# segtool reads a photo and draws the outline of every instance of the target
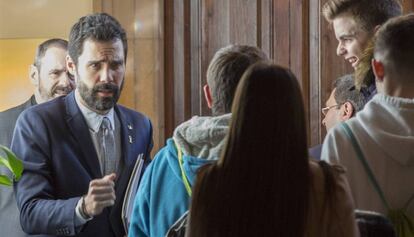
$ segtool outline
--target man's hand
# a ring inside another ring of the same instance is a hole
[[[98,215],[102,212],[104,208],[110,206],[114,205],[116,197],[114,187],[114,183],[116,176],[113,172],[112,174],[104,176],[102,179],[96,179],[91,181],[89,185],[89,189],[87,194],[84,199],[85,205],[84,214],[85,214],[91,217]]]

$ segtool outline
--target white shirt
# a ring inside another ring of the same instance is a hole
[[[100,151],[99,137],[99,131],[103,118],[106,117],[109,119],[111,126],[110,130],[114,131],[116,146],[116,154],[118,162],[119,162],[121,155],[120,130],[117,125],[116,127],[114,109],[112,108],[105,114],[99,114],[95,112],[88,108],[80,102],[81,98],[77,89],[75,92],[75,100],[88,126],[91,137],[99,160],[101,172],[102,174],[103,161],[101,157],[102,155]],[[75,226],[80,227],[88,221],[92,219],[92,218],[85,219],[81,214],[81,203],[82,199],[80,199],[77,204],[75,211],[76,216],[75,221]]]

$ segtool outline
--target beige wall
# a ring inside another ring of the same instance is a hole
[[[0,38],[3,39],[28,38],[47,38],[56,37],[67,38],[70,28],[77,19],[82,16],[92,12],[93,4],[93,0],[8,0],[0,0]]]
[[[128,48],[127,69],[124,89],[120,99],[120,103],[145,114],[150,118],[153,126],[154,147],[153,154],[165,143],[164,130],[164,112],[163,71],[163,4],[163,0],[94,0],[93,8],[94,12],[106,12],[118,19],[127,32],[128,42]]]

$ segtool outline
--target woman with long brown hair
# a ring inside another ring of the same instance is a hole
[[[338,167],[331,167],[326,164],[321,165],[308,159],[304,108],[301,93],[295,77],[288,69],[262,62],[254,65],[248,69],[241,80],[236,93],[232,110],[232,121],[226,147],[219,161],[215,164],[209,165],[200,169],[194,189],[190,215],[188,235],[192,237],[214,236],[293,236],[297,237],[308,236],[357,236],[357,231],[353,214],[353,206],[346,180],[343,176],[343,170]]]

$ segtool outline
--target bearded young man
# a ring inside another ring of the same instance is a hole
[[[69,55],[66,61],[67,68],[74,77],[76,84],[75,91],[66,96],[27,110],[22,114],[17,123],[11,149],[24,161],[24,170],[21,180],[15,184],[16,199],[20,212],[20,219],[23,230],[29,234],[37,234],[41,236],[55,236],[59,235],[112,237],[125,235],[121,219],[121,212],[123,197],[132,169],[137,159],[141,154],[148,157],[152,147],[152,128],[149,119],[142,114],[131,110],[117,104],[124,82],[127,53],[127,39],[125,31],[115,18],[103,13],[84,16],[72,27],[69,38]]]

